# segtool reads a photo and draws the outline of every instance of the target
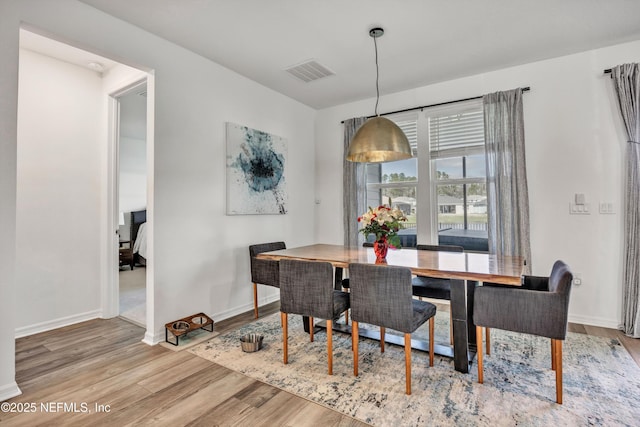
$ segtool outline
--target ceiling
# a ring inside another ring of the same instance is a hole
[[[380,0],[182,0],[80,0],[85,3],[199,54],[259,83],[314,108],[319,109],[375,96],[374,44],[368,30],[375,26],[382,26],[386,33],[378,41],[381,95],[549,58],[640,39],[640,1],[632,0]],[[300,81],[284,70],[312,58],[336,74],[307,83]]]

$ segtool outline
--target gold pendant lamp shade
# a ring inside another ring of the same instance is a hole
[[[375,112],[376,116],[366,121],[358,130],[350,143],[349,149],[346,158],[348,161],[374,163],[394,161],[412,158],[412,152],[411,147],[407,138],[403,131],[392,121],[383,117],[378,116],[377,109],[379,98],[379,88],[378,84],[379,78],[377,46],[376,39],[384,34],[383,28],[374,28],[369,31],[369,35],[374,39],[376,66],[376,105]]]
[[[363,124],[356,133],[350,144],[347,156],[347,160],[354,162],[367,162],[372,163],[394,161],[412,158],[412,151],[408,139],[402,130],[392,121],[383,117],[374,117]]]

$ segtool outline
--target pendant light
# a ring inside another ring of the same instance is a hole
[[[386,118],[379,116],[377,111],[379,99],[379,87],[378,85],[379,77],[377,43],[376,39],[384,34],[383,28],[374,28],[369,31],[369,35],[374,39],[376,70],[376,96],[375,117],[368,120],[358,129],[350,144],[346,159],[353,162],[377,163],[407,159],[412,157],[412,150],[407,138],[403,131],[392,121]]]

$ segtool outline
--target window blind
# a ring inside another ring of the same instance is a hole
[[[451,114],[429,116],[429,138],[430,154],[431,158],[461,156],[484,151],[484,120],[482,106],[477,109]]]
[[[417,155],[417,149],[418,139],[417,122],[418,116],[416,112],[409,112],[391,115],[386,118],[388,118],[398,125],[398,126],[406,135],[412,150],[412,154],[415,158]]]

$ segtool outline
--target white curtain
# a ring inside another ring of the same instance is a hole
[[[358,224],[357,219],[366,209],[366,195],[365,164],[361,163],[351,162],[346,159],[350,143],[353,137],[362,124],[366,121],[366,117],[360,117],[344,120],[344,142],[343,165],[343,214],[344,246],[360,246],[363,240],[358,232]]]
[[[510,91],[498,92],[483,96],[487,177],[488,226],[489,252],[501,256],[522,256],[526,262],[525,275],[531,272],[531,259],[528,194],[526,171],[522,93],[522,89],[518,88]]]
[[[621,113],[625,126],[628,139],[627,146],[624,225],[625,231],[625,239],[623,285],[622,330],[628,335],[640,339],[640,107],[640,78],[639,63],[619,65],[612,69],[612,75]]]

